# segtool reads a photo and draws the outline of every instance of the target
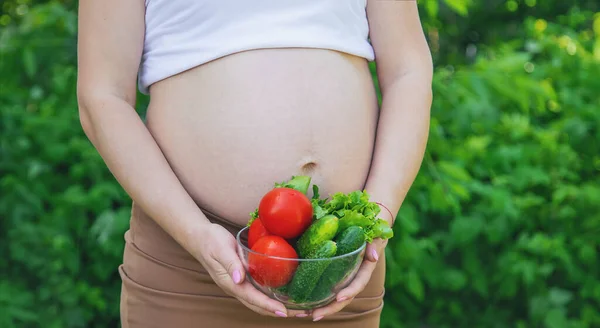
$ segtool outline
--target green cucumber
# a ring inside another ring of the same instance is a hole
[[[326,215],[312,223],[301,236],[296,243],[298,253],[301,258],[305,258],[325,241],[333,239],[338,232],[339,220],[335,215]]]
[[[346,279],[351,270],[360,258],[355,255],[337,259],[330,265],[327,268],[319,280],[310,297],[310,300],[315,301],[324,299],[331,293],[333,288],[339,283]],[[335,241],[337,245],[337,251],[335,256],[338,256],[350,253],[361,247],[365,241],[365,236],[363,228],[356,226],[352,226],[342,231],[336,238]]]
[[[301,261],[289,286],[289,298],[297,303],[302,303],[307,300],[318,282],[322,274],[330,264],[332,260],[321,260],[319,261]],[[309,253],[307,259],[325,259],[333,257],[337,251],[337,246],[335,242],[331,240],[326,240],[314,251]]]
[[[284,294],[284,295],[287,294],[289,287],[290,286],[286,284],[286,285],[276,288],[273,291],[277,293]]]
[[[342,231],[335,239],[338,246],[336,256],[347,254],[352,252],[359,248],[365,241],[365,237],[364,228],[357,226],[352,226]]]

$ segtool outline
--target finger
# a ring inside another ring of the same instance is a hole
[[[262,309],[269,312],[281,317],[286,317],[291,316],[289,312],[282,303],[275,300],[269,297],[263,293],[257,290],[250,282],[246,281],[242,285],[236,286],[236,290],[235,292],[237,297],[254,306]]]
[[[261,315],[273,317],[277,317],[279,316],[275,313],[268,311],[265,310],[250,303],[249,303],[243,299],[239,298],[237,299],[246,307],[252,311],[253,311]]]
[[[287,314],[279,311],[273,312],[266,310],[265,309],[255,305],[243,299],[239,299],[241,303],[245,305],[246,307],[255,312],[262,315],[272,317],[277,317],[284,318],[290,316],[290,314]]]
[[[282,317],[288,316],[287,310],[283,304],[274,300],[257,290],[250,282],[246,280],[238,284],[234,284],[232,277],[228,274],[228,270],[224,267],[222,263],[227,263],[226,251],[220,254],[220,255],[223,260],[219,261],[213,258],[212,267],[214,273],[216,277],[214,278],[217,284],[228,294],[242,301],[246,304],[252,305],[256,308],[259,308],[263,311]]]
[[[305,317],[309,315],[308,311],[302,310],[287,310],[283,304],[272,299],[259,291],[250,283],[246,282],[241,286],[242,288],[240,299],[247,304],[251,305],[255,308],[260,309],[264,312],[269,313],[269,315],[275,315],[279,317]]]
[[[298,317],[300,318],[309,316],[310,312],[307,310],[292,310],[288,309],[288,317]]]
[[[243,299],[250,304],[252,304],[257,307],[264,309],[268,308],[273,310],[275,310],[271,312],[274,313],[278,316],[297,317],[305,317],[309,315],[309,311],[305,310],[291,310],[286,308],[282,303],[272,299],[264,294],[258,290],[250,283],[246,281],[242,286]]]
[[[336,301],[322,308],[314,310],[312,314],[313,318],[313,321],[317,321],[328,315],[334,314],[342,309],[346,306],[363,290],[370,280],[372,273],[376,266],[376,262],[364,261],[361,266],[355,278],[351,283],[351,284],[339,292],[337,296]]]
[[[249,309],[257,313],[265,316],[274,317],[283,317],[283,316],[267,311],[248,302],[242,299],[238,299],[241,303]],[[307,311],[293,310],[288,310],[287,317],[307,317],[308,313],[305,312]]]
[[[240,284],[244,281],[245,277],[245,269],[239,256],[237,252],[235,251],[236,247],[235,241],[231,239],[231,247],[218,250],[219,254],[214,257],[225,269],[229,275],[231,280],[235,284]]]
[[[220,244],[220,247],[211,247],[209,250],[208,263],[206,263],[210,268],[209,273],[218,285],[226,289],[232,289],[234,284],[240,284],[244,281],[245,275],[245,270],[239,256],[235,250],[235,246],[229,247]]]
[[[367,244],[366,250],[365,257],[368,261],[375,262],[377,262],[382,253],[383,250],[387,241],[385,241],[380,238],[376,238],[372,242]]]
[[[288,312],[284,305],[271,298],[257,290],[249,281],[245,281],[239,285],[235,285],[231,283],[227,283],[220,285],[227,294],[238,299],[242,303],[256,312],[266,315],[282,317],[286,317],[289,316]],[[223,269],[219,272],[225,272]]]
[[[344,300],[352,298],[362,291],[369,282],[372,274],[377,264],[374,262],[364,261],[358,271],[355,277],[349,285],[338,293],[336,298],[338,302],[343,302]]]
[[[326,306],[315,310],[312,312],[313,321],[318,321],[325,317],[326,316],[336,313],[340,311],[345,307],[352,302],[353,298],[350,298],[340,302],[333,302]]]

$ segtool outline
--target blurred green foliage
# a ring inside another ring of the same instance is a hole
[[[423,22],[435,59],[434,99],[430,141],[422,169],[397,219],[396,236],[388,246],[387,295],[381,327],[496,327],[591,328],[600,326],[600,96],[600,5],[597,1],[475,0],[422,0],[420,4]],[[30,327],[61,328],[118,326],[120,280],[116,271],[122,255],[123,233],[128,226],[129,200],[80,129],[75,94],[76,68],[76,1],[12,0],[0,3],[0,253],[0,327]],[[143,113],[148,99],[140,95],[138,110]]]

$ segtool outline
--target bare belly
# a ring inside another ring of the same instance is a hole
[[[238,224],[244,224],[264,193],[273,187],[273,183],[301,174],[310,175],[324,195],[340,191],[345,192],[363,188],[370,167],[378,112],[376,95],[367,63],[363,59],[325,50],[276,49],[245,52],[225,57],[157,83],[151,87],[151,100],[147,114],[147,124],[175,172],[187,190],[200,206]]]

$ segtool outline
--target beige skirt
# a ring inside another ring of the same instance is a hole
[[[251,311],[236,299],[226,294],[212,279],[203,267],[137,206],[133,203],[130,228],[125,234],[125,248],[123,262],[118,268],[122,281],[120,312],[122,328],[171,328],[214,327],[222,328],[287,327],[313,327],[378,328],[383,304],[385,273],[385,257],[382,256],[367,287],[342,311],[316,322],[309,316],[304,318],[283,318],[264,316]],[[204,210],[208,218],[213,222],[221,224],[234,234],[241,228]]]

